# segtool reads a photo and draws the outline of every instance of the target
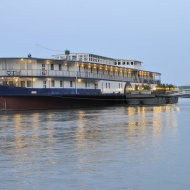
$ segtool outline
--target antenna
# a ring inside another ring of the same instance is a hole
[[[64,53],[64,51],[51,49],[38,44],[35,45],[38,46],[42,48],[47,50],[56,52],[60,52]]]

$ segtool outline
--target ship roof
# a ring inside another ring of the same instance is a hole
[[[120,60],[133,61],[143,63],[142,61],[137,60],[133,59],[119,58],[114,58],[100,55],[91,53],[73,53],[73,52],[68,55],[78,55],[76,54],[83,55],[91,55],[97,57],[99,57],[107,59],[116,60]],[[65,53],[60,54],[62,53],[53,55],[51,56],[58,56],[65,55]]]
[[[23,59],[28,60],[38,60],[47,61],[47,60],[59,62],[66,61],[75,62],[75,61],[63,59],[46,58],[42,58],[32,57],[31,58],[27,57],[0,57],[0,60],[11,59],[19,59],[23,60],[21,59],[25,60]],[[153,71],[145,70],[130,68],[125,68],[127,69],[139,71],[149,72],[151,73],[155,73],[161,75],[161,73]],[[120,67],[116,65],[108,65],[110,66],[122,68],[124,67]],[[91,54],[94,55],[96,54]]]

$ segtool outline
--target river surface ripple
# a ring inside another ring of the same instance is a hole
[[[72,110],[62,111],[38,111],[16,112],[0,112],[0,189],[6,190],[19,189],[41,189],[89,190],[101,189],[108,190],[154,190],[169,190],[190,189],[190,127],[190,99],[180,99],[178,104],[173,105],[146,107],[130,107],[122,106]]]

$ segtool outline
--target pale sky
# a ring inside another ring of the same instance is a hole
[[[67,49],[71,52],[91,53],[114,58],[133,59],[143,61],[143,69],[162,73],[162,83],[170,83],[176,85],[190,85],[190,4],[190,0],[66,0],[0,0],[0,57],[24,57],[31,53],[33,57],[38,57],[49,58],[54,54],[58,54]],[[57,52],[48,50],[36,45],[37,44],[53,50],[58,50]]]

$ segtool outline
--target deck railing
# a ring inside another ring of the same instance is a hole
[[[81,72],[77,71],[78,72],[73,71],[61,70],[40,70],[42,69],[36,70],[29,70],[31,69],[23,70],[19,70],[13,69],[15,70],[0,70],[0,77],[45,77],[43,78],[52,77],[65,77],[82,78],[93,79],[97,79],[101,80],[101,79],[105,80],[122,81],[138,82],[149,83],[160,83],[160,81],[147,78],[138,78],[138,79],[134,76],[131,77],[123,75],[121,76],[110,74],[106,74],[85,72]]]

